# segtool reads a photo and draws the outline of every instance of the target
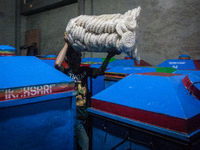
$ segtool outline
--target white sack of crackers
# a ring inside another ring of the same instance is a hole
[[[75,18],[71,19],[67,25],[66,30],[68,41],[71,43],[75,50],[81,51],[98,52],[107,52],[111,50],[115,50],[119,52],[119,53],[124,52],[130,57],[138,62],[140,58],[137,53],[137,36],[138,24],[138,20],[140,13],[141,9],[140,5],[136,8],[128,11],[124,14],[114,14],[92,15],[81,15]]]

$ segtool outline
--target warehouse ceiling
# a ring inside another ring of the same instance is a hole
[[[78,0],[21,0],[20,5],[20,14],[22,15],[29,16],[27,15],[32,15],[38,13],[39,13],[53,9],[67,5],[68,5],[78,2]]]

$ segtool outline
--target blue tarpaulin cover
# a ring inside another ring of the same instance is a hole
[[[11,56],[7,57],[0,57],[0,73],[1,71],[0,78],[0,101],[6,101],[16,99],[21,99],[40,96],[53,94],[65,92],[70,91],[74,91],[74,81],[70,78],[64,74],[45,63],[41,60],[33,56]]]
[[[162,63],[156,66],[159,67],[172,67],[176,69],[197,69],[195,65],[193,60],[181,59],[171,59],[167,60]]]
[[[0,135],[0,149],[7,149],[11,150],[24,149],[60,149],[58,150],[74,149],[73,139],[74,137],[74,127],[76,119],[76,94],[74,82],[72,79],[45,63],[41,60],[33,56],[4,56],[0,58]]]
[[[58,83],[64,82],[69,83],[67,82],[73,81],[73,80],[64,74],[57,70],[51,67],[37,58],[33,56],[12,56],[8,57],[0,57],[0,85],[0,89],[8,88],[25,86],[29,85],[36,85],[54,83],[60,82]]]
[[[134,60],[130,59],[131,60],[125,59],[117,59],[113,61],[108,64],[107,68],[112,68],[118,66],[134,67]]]
[[[15,48],[11,46],[7,45],[0,45],[0,51],[4,51],[2,50],[9,51],[15,51]]]
[[[172,73],[179,74],[191,74],[196,75],[200,77],[200,70],[177,70]]]
[[[156,72],[156,68],[146,67],[127,67],[121,66],[117,66],[115,67],[114,67],[110,69],[105,72],[106,76],[108,74],[114,74],[112,75],[119,74],[128,74],[137,73],[152,72]]]
[[[199,129],[200,125],[200,101],[194,97],[188,92],[183,84],[182,79],[187,75],[181,75],[166,73],[146,73],[142,74],[132,74],[124,78],[106,89],[92,97],[92,108],[105,112],[106,112],[149,124],[164,128],[168,130],[189,134]],[[193,121],[196,121],[195,125],[194,126]]]

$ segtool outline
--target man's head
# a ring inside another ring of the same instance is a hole
[[[79,51],[77,51],[70,45],[69,44],[66,55],[65,60],[68,64],[69,68],[70,68],[74,71],[76,72],[80,68],[81,62],[81,52]]]

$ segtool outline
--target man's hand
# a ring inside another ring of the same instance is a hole
[[[108,54],[106,58],[103,63],[99,69],[94,69],[93,72],[93,76],[96,76],[103,75],[109,62],[109,61],[113,56],[118,55],[121,53],[122,52],[120,52],[115,48],[111,48],[108,50]]]
[[[65,43],[63,47],[56,58],[55,63],[55,68],[59,69],[61,67],[62,63],[65,58],[67,50],[69,43],[68,45],[67,35],[65,35],[64,39]]]
[[[67,38],[67,33],[64,38],[65,43],[69,44],[69,42]]]
[[[108,51],[108,57],[110,57],[110,58],[116,55],[118,55],[122,53],[115,48],[110,48]]]

